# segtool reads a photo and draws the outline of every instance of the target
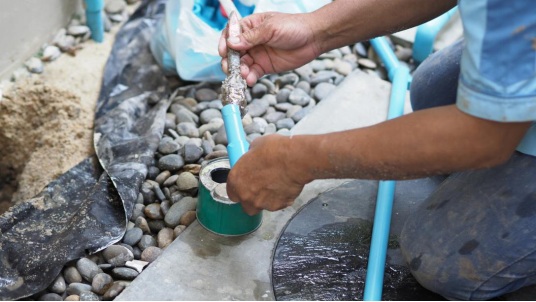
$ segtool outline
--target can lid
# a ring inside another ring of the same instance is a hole
[[[226,187],[226,183],[221,183],[217,185],[212,192],[213,198],[217,201],[225,203],[233,204],[236,202],[231,201],[228,196]]]

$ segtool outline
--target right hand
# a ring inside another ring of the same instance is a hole
[[[217,48],[222,59],[222,68],[224,72],[228,73],[227,58],[227,47],[241,52],[241,74],[249,86],[255,84],[259,78],[270,73],[277,73],[297,68],[311,61],[320,55],[318,43],[315,39],[315,34],[313,28],[310,14],[288,14],[273,12],[269,12],[251,15],[241,20],[242,33],[237,41],[228,38],[228,26],[223,31]]]

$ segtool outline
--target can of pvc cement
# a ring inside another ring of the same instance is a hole
[[[230,170],[230,163],[227,157],[212,160],[203,165],[200,171],[200,177],[199,196],[197,208],[197,218],[199,222],[203,227],[212,232],[220,235],[233,236],[244,235],[253,232],[261,225],[262,219],[262,212],[252,216],[245,213],[240,203],[229,200],[226,190],[226,183],[228,174]]]

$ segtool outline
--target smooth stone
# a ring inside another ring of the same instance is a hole
[[[70,295],[66,297],[64,301],[80,301],[80,296],[78,295]]]
[[[163,220],[152,220],[152,219],[147,221],[150,229],[152,233],[158,233],[161,229],[165,227],[165,224]],[[143,237],[142,238],[143,240]]]
[[[166,215],[168,211],[171,206],[171,202],[168,200],[163,200],[160,205],[161,211],[164,216]]]
[[[113,270],[112,273],[115,278],[123,280],[134,280],[139,274],[135,269],[124,267],[118,267]]]
[[[26,61],[25,65],[27,69],[29,72],[39,74],[43,72],[44,70],[44,66],[41,60],[35,57],[33,57]]]
[[[180,219],[186,212],[195,210],[197,206],[197,198],[188,197],[184,197],[183,199],[176,203],[172,205],[165,217],[164,220],[167,226],[171,228],[174,228],[179,225]]]
[[[202,89],[198,89],[195,93],[195,98],[200,102],[208,102],[213,100],[218,99],[218,93],[212,89],[208,88],[200,88]]]
[[[172,175],[166,178],[165,181],[163,181],[162,185],[166,187],[168,187],[174,184],[175,184],[176,181],[178,177],[178,175],[174,174],[176,175]]]
[[[195,175],[199,175],[200,169],[201,169],[201,165],[199,164],[188,164],[183,167],[183,172],[189,172]]]
[[[139,228],[137,226],[126,232],[123,238],[123,243],[133,246],[137,244],[141,238],[142,234],[143,236],[143,231]],[[136,220],[141,217],[139,217],[134,220]]]
[[[216,145],[213,152],[210,153],[205,156],[205,160],[212,160],[214,159],[228,156],[228,153],[224,146],[222,150],[217,150],[215,149],[221,145]]]
[[[293,104],[286,102],[282,102],[284,103],[279,103],[273,107],[279,111],[285,112],[287,111],[294,106]]]
[[[88,284],[80,283],[70,283],[68,286],[66,291],[67,295],[80,295],[80,293],[85,292],[91,291],[92,290],[92,286]]]
[[[308,93],[303,90],[299,88],[297,88],[293,90],[289,96],[289,102],[295,105],[304,106],[310,103],[311,98]]]
[[[109,275],[105,273],[98,273],[93,279],[92,284],[92,288],[93,292],[98,293],[96,294],[102,295],[111,287],[114,281],[112,277]]]
[[[251,117],[255,117],[262,116],[267,110],[269,106],[268,102],[266,100],[262,99],[254,99],[247,107],[248,113]]]
[[[286,114],[282,112],[278,111],[271,113],[264,116],[265,121],[269,123],[275,123],[280,120],[286,117]]]
[[[310,92],[311,88],[311,86],[309,82],[307,81],[300,81],[296,86],[296,88],[299,88],[308,93]]]
[[[86,34],[91,31],[90,30],[89,27],[88,27],[84,25],[72,25],[67,28],[67,32],[68,34],[76,37],[85,35]]]
[[[201,157],[203,154],[203,149],[200,147],[191,144],[187,144],[180,148],[179,153],[184,159],[185,163],[189,163],[189,164],[197,162]]]
[[[79,283],[83,281],[82,277],[78,271],[75,266],[68,266],[64,271],[64,278],[67,283]]]
[[[294,105],[286,111],[286,116],[288,117],[292,117],[294,114],[303,109],[303,107],[302,106]]]
[[[113,284],[106,292],[103,296],[103,299],[106,300],[112,300],[116,297],[125,289],[125,285],[122,284],[117,282],[114,282]]]
[[[302,119],[308,114],[309,114],[313,107],[305,107],[297,112],[290,117],[297,123]]]
[[[325,71],[320,71],[313,75],[311,78],[310,85],[315,86],[320,83],[323,82],[329,82],[336,78],[338,75],[338,73],[334,71],[323,70]]]
[[[227,139],[227,135],[225,130],[225,126],[224,128],[223,124],[214,136],[214,140],[216,144],[227,145],[228,141]]]
[[[324,64],[326,70],[330,70],[334,68],[334,60],[330,59],[325,59],[323,60]]]
[[[176,183],[180,191],[188,191],[199,188],[198,187],[198,179],[192,173],[188,172],[183,172],[181,173],[180,173]]]
[[[258,133],[252,133],[248,135],[247,134],[246,140],[249,142],[247,143],[251,143],[256,139],[262,136],[262,134]]]
[[[207,132],[211,133],[212,134],[217,132],[224,123],[223,119],[221,118],[214,118],[208,123],[200,126],[199,128],[199,132],[202,136],[203,135]]]
[[[177,133],[182,136],[193,137],[200,137],[199,129],[197,127],[195,123],[187,122],[182,122],[177,125]]]
[[[291,118],[284,118],[277,121],[276,124],[277,129],[283,129],[281,128],[292,129],[295,125],[295,123],[293,119]]]
[[[261,99],[262,101],[267,103],[269,106],[273,106],[277,104],[277,99],[275,95],[273,94],[265,94]]]
[[[301,80],[308,81],[309,81],[310,77],[313,73],[313,68],[312,70],[311,64],[306,64],[294,70],[295,73],[299,75]]]
[[[196,220],[196,211],[187,211],[186,213],[182,215],[179,222],[181,226],[182,225],[189,226],[192,222]]]
[[[148,171],[147,178],[151,179],[155,179],[158,174],[160,173],[160,169],[158,167],[152,166],[148,168]]]
[[[221,100],[217,99],[216,100],[210,101],[209,104],[208,108],[211,109],[215,109],[219,111],[223,108],[223,104]]]
[[[157,244],[159,248],[164,249],[170,244],[172,243],[174,238],[173,229],[169,228],[166,227],[159,231],[157,235]]]
[[[156,182],[161,185],[171,176],[171,174],[168,170],[161,172],[155,179]]]
[[[167,141],[162,140],[159,145],[158,147],[158,151],[164,155],[166,155],[171,154],[176,152],[180,149],[180,145],[176,142],[172,140],[165,140]]]
[[[152,203],[152,204],[147,205],[144,210],[145,217],[155,220],[163,219],[163,216],[160,209],[160,204],[156,203]]]
[[[344,56],[344,55],[351,54],[352,51],[350,47],[348,46],[344,46],[340,48],[339,49],[340,53]]]
[[[127,248],[123,246],[119,245],[111,245],[104,250],[102,254],[106,261],[106,262],[115,266],[123,266],[126,262],[134,259],[133,253]],[[136,227],[131,230],[127,232],[131,232],[133,230],[138,230],[136,231],[140,236],[141,240],[142,230]],[[138,242],[132,244],[126,243],[132,246]],[[98,294],[103,294],[102,292]]]
[[[165,200],[165,196],[162,190],[158,184],[156,184],[153,188],[155,194],[159,201],[161,201]]]
[[[364,44],[360,42],[354,45],[353,50],[356,54],[363,58],[367,57],[367,50]]]
[[[325,64],[323,60],[321,60],[315,59],[317,60],[313,60],[310,64],[311,64],[311,67],[314,72],[318,72],[326,69]]]
[[[200,121],[202,124],[206,124],[210,122],[212,119],[219,118],[221,119],[222,117],[221,111],[217,109],[210,108],[201,112],[200,117]]]
[[[291,85],[295,86],[298,82],[299,81],[299,77],[297,74],[293,73],[288,73],[278,77],[275,81],[275,85],[282,87],[286,85]]]
[[[336,60],[335,63],[334,70],[340,74],[344,76],[346,76],[351,73],[353,69],[351,64],[348,62],[341,60]]]
[[[171,154],[163,156],[159,159],[158,163],[158,167],[162,170],[168,170],[171,172],[175,172],[177,171],[184,166],[184,161],[182,157],[180,155],[176,154]]]
[[[179,225],[177,226],[173,229],[174,237],[175,240],[186,228],[186,226],[184,225]]]
[[[272,81],[265,77],[259,80],[259,84],[260,83],[266,86],[268,90],[268,93],[273,94],[275,93],[277,89],[276,89],[275,85]],[[245,91],[248,92],[249,90]]]
[[[143,234],[150,234],[151,232],[147,220],[143,217],[138,217],[135,221],[135,223],[136,227],[142,230]],[[139,240],[135,243],[137,244],[139,241]],[[136,245],[134,244],[130,245],[132,246]],[[140,235],[140,239],[141,241],[141,237]]]
[[[118,13],[114,14],[110,14],[108,15],[111,22],[112,21],[118,23],[119,23],[125,20],[127,18],[121,13]]]
[[[262,130],[262,126],[259,123],[255,122],[250,123],[252,124],[248,124],[245,128],[244,126],[244,131],[246,134],[247,135],[254,133],[261,133],[263,129]]]
[[[151,263],[159,257],[162,253],[162,249],[158,247],[154,246],[150,246],[152,247],[149,247],[143,251],[141,256],[141,260],[144,261]]]
[[[319,101],[323,100],[326,97],[337,87],[333,84],[329,83],[320,83],[315,87],[313,95],[316,100]]]
[[[80,274],[86,281],[91,282],[94,276],[99,273],[102,272],[101,270],[96,263],[92,261],[87,258],[82,258],[77,261],[76,266],[76,267]]]
[[[147,248],[152,246],[156,246],[157,244],[157,243],[154,237],[150,235],[143,235],[140,241],[137,246],[143,251]]]
[[[135,260],[139,260],[141,256],[141,249],[139,247],[135,246],[134,248],[133,246],[133,252],[135,259]]]
[[[79,294],[80,301],[100,301],[99,297],[94,293],[90,291],[85,291],[87,292],[83,292]]]
[[[273,123],[269,123],[265,128],[264,136],[265,135],[267,135],[276,133],[277,129],[276,125]]]
[[[411,48],[401,47],[403,46],[397,45],[396,44],[395,51],[395,56],[401,61],[408,61],[412,58],[413,52]]]
[[[106,3],[105,7],[105,11],[109,14],[119,14],[125,10],[126,8],[126,2],[123,0],[107,0]]]
[[[39,301],[63,301],[62,297],[56,293],[48,293],[39,297]]]
[[[43,51],[43,55],[41,59],[43,61],[47,61],[47,62],[56,60],[61,54],[61,50],[56,46],[52,45],[48,45]]]
[[[251,89],[251,94],[253,98],[259,98],[266,94],[268,91],[268,90],[267,86],[261,83],[256,83]]]
[[[361,66],[368,69],[375,69],[377,68],[377,64],[373,61],[369,59],[365,58],[362,58],[358,59],[358,61],[359,66]]]
[[[137,204],[134,205],[134,207],[132,215],[131,220],[135,220],[139,217],[144,217],[144,210],[145,206],[146,205],[137,203]]]
[[[291,90],[288,88],[283,88],[279,90],[276,96],[276,99],[277,103],[283,103],[288,102],[288,99],[291,93]]]
[[[61,294],[60,295],[64,293],[67,287],[64,277],[60,274],[59,274],[53,282],[49,288],[50,291],[57,294]]]

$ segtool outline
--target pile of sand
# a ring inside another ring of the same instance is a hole
[[[46,64],[44,72],[39,75],[32,75],[3,89],[3,95],[0,101],[0,215],[14,202],[30,198],[41,191],[47,184],[93,153],[93,129],[94,111],[101,85],[104,67],[110,53],[116,34],[120,27],[116,26],[106,35],[103,43],[88,41],[81,45],[84,47],[73,56],[64,54],[55,61]]]

